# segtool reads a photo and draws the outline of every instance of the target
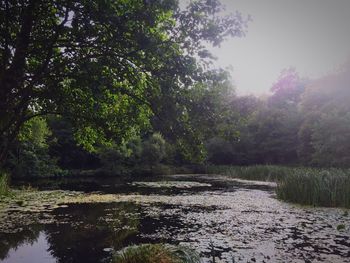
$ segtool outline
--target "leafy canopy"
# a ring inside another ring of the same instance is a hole
[[[106,138],[113,138],[121,142],[148,126],[150,117],[157,113],[156,98],[169,94],[171,102],[178,102],[174,98],[196,83],[206,80],[211,77],[206,68],[211,59],[211,54],[206,50],[203,40],[218,46],[226,37],[244,35],[246,21],[238,14],[223,17],[219,14],[223,8],[218,0],[209,0],[193,1],[184,9],[180,9],[178,1],[174,0],[44,0],[5,0],[0,2],[0,109],[1,157],[7,146],[17,135],[21,125],[34,116],[50,114],[58,114],[70,119],[75,129],[76,138],[81,145],[91,150],[97,142],[107,142]]]

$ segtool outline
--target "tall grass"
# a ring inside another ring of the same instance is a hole
[[[0,196],[3,195],[7,195],[9,192],[8,180],[8,176],[7,173],[0,171]]]
[[[257,165],[244,167],[236,166],[216,166],[208,167],[208,173],[215,174],[221,174],[232,177],[250,180],[271,181],[277,182],[276,192],[279,199],[291,202],[308,205],[335,207],[345,207],[350,208],[350,170],[338,169],[333,168],[325,169],[298,167],[288,167],[269,165]]]
[[[222,174],[227,176],[249,180],[270,181],[277,181],[284,178],[287,175],[291,174],[295,168],[286,167],[282,166],[270,165],[256,165],[252,166],[207,166],[207,173],[212,174]]]
[[[297,169],[293,171],[293,173],[288,175],[281,180],[278,181],[276,191],[278,197],[282,200],[308,205],[334,207],[345,207],[350,208],[350,175],[349,171],[345,171],[338,169],[321,170],[315,169],[306,169]]]
[[[183,246],[176,246],[164,244],[144,244],[137,246],[130,246],[125,248],[117,253],[114,258],[113,263],[175,263],[200,263],[200,258],[198,254],[193,250]]]

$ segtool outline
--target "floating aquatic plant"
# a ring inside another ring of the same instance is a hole
[[[144,187],[157,188],[172,188],[187,189],[195,187],[209,187],[212,185],[207,183],[203,183],[192,181],[159,181],[157,182],[136,182],[130,183],[134,186]]]
[[[345,225],[344,224],[340,224],[337,226],[337,230],[340,231],[345,229]]]

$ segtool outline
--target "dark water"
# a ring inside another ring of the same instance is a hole
[[[37,182],[38,189],[54,189],[75,190],[105,194],[122,194],[124,202],[72,204],[43,213],[36,214],[34,222],[29,225],[19,223],[15,232],[0,228],[0,262],[13,263],[39,263],[54,262],[71,263],[82,262],[86,263],[111,262],[113,252],[131,244],[165,242],[175,244],[183,244],[193,247],[201,253],[204,262],[212,262],[213,256],[217,262],[350,262],[350,234],[349,225],[350,217],[345,215],[342,209],[316,208],[305,208],[281,202],[274,197],[272,185],[256,184],[229,181],[219,178],[215,180],[207,176],[173,176],[165,179],[173,181],[195,181],[211,185],[168,187],[140,186],[114,179],[86,179],[82,181],[63,180]],[[344,224],[346,228],[341,231],[336,230],[339,224]],[[152,181],[161,181],[165,178],[155,178]],[[140,197],[137,202],[133,201],[134,196]]]

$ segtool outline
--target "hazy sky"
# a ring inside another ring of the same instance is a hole
[[[261,95],[268,92],[273,83],[278,77],[282,69],[294,66],[301,76],[316,78],[330,72],[350,58],[350,0],[221,0],[226,6],[228,11],[239,11],[244,15],[250,14],[253,20],[249,25],[248,32],[245,38],[236,38],[223,43],[220,48],[211,49],[218,58],[217,63],[220,67],[232,66],[231,74],[235,83],[237,93],[242,95],[251,94]]]

